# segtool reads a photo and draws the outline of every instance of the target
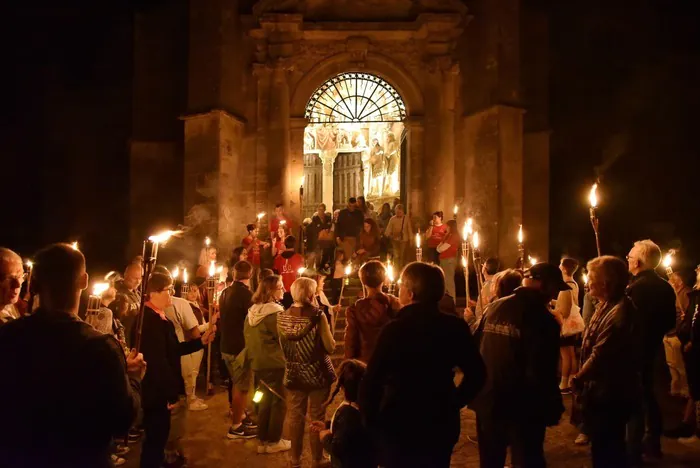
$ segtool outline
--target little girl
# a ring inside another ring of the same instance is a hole
[[[344,279],[344,272],[347,261],[344,249],[338,247],[335,251],[335,259],[333,268],[331,270],[330,275],[331,297],[330,299],[333,304],[338,304],[342,287],[342,283]]]
[[[352,359],[343,361],[340,365],[337,373],[338,377],[334,389],[325,405],[329,406],[342,387],[344,399],[336,410],[330,422],[315,421],[311,423],[311,430],[320,433],[320,439],[325,449],[331,456],[331,467],[336,468],[373,468],[377,467],[377,462],[369,431],[364,427],[358,404],[359,389],[367,367],[362,361]]]

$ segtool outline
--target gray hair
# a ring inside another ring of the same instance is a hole
[[[301,277],[295,280],[290,289],[293,300],[297,303],[304,304],[312,304],[312,300],[315,295],[317,288],[317,282],[310,278]]]
[[[645,268],[651,269],[655,269],[660,265],[662,257],[661,250],[658,245],[651,240],[647,239],[635,242],[634,246],[638,248],[639,252],[640,261]]]

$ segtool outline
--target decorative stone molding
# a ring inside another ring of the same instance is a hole
[[[353,36],[348,38],[346,42],[346,49],[350,56],[350,62],[359,67],[364,68],[370,43],[369,39],[366,37]]]

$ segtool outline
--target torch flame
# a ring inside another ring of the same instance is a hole
[[[664,257],[663,261],[663,265],[665,268],[669,268],[672,266],[673,262],[673,257],[675,253],[673,250],[670,250]]]
[[[350,264],[346,266],[344,272],[345,276],[349,276],[352,272],[352,267]]]
[[[31,260],[27,260],[26,263],[26,265],[30,270],[33,266],[33,262]]]
[[[471,234],[473,231],[473,220],[472,218],[468,218],[467,221],[467,229],[469,234]]]
[[[209,277],[214,277],[216,273],[216,264],[214,260],[213,259],[210,263],[210,265],[208,273]]]
[[[530,256],[529,257],[529,261],[532,267],[538,263],[538,259],[534,257]]]
[[[167,242],[172,236],[177,234],[181,231],[176,231],[168,230],[160,233],[156,235],[149,237],[149,240],[160,244]]]
[[[462,236],[464,241],[467,242],[469,238],[469,227],[467,222],[465,221],[463,229],[463,236]]]
[[[597,183],[592,186],[592,187],[589,194],[589,199],[590,205],[592,208],[596,208],[598,203],[597,190]]]
[[[466,257],[463,256],[462,259],[462,264],[463,268],[467,269],[467,261]]]
[[[387,275],[391,283],[393,283],[395,278],[394,275],[394,270],[393,265],[389,262],[387,266]]]
[[[209,247],[211,243],[211,239],[208,237],[206,237],[204,242],[206,247],[208,248]]]
[[[73,250],[78,251],[79,249],[78,243],[79,242],[75,241],[71,243],[71,246]]]
[[[421,244],[421,240],[420,235],[419,233],[416,233],[416,247],[419,248],[420,248]]]
[[[92,292],[94,296],[100,296],[110,287],[109,283],[105,283],[99,282],[101,283],[95,283],[93,286],[93,290]]]
[[[223,266],[219,266],[218,268],[217,266],[216,272],[217,274],[221,274],[223,271],[224,266],[223,268]]]
[[[172,272],[172,276],[174,280],[178,278],[179,276],[179,267],[177,266],[175,266]]]
[[[256,390],[252,399],[253,402],[257,404],[261,402],[263,398],[264,395],[262,391],[258,390]]]
[[[305,176],[302,176],[300,180],[300,187],[304,188],[303,187],[305,182]]]
[[[523,229],[522,223],[519,228],[518,235],[517,239],[519,244],[523,244],[524,240]]]
[[[458,205],[454,205],[453,210],[453,214],[456,215],[457,215],[458,211]]]
[[[184,284],[187,284],[188,282],[188,274],[187,269],[184,269],[183,272],[183,278]]]
[[[300,276],[303,275],[306,270],[306,268],[304,267],[302,267],[297,270],[297,274]]]
[[[472,236],[472,244],[474,248],[474,249],[478,249],[480,243],[479,236],[478,232],[474,232]]]
[[[287,224],[287,221],[283,219],[284,220],[280,220],[279,222],[280,223],[278,224],[283,226]]]
[[[259,221],[267,214],[264,212],[262,212],[257,214],[257,220]]]
[[[588,279],[588,274],[584,272],[583,275],[583,279],[584,285],[587,285],[588,283],[589,277]]]

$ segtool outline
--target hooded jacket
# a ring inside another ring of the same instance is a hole
[[[244,325],[244,333],[247,357],[250,361],[251,368],[255,371],[275,369],[284,369],[285,365],[284,355],[280,345],[277,327],[277,314],[285,309],[275,301],[263,304],[255,304],[249,309],[247,318]]]
[[[385,294],[380,293],[373,296],[356,301],[355,305],[349,307],[346,312],[346,326],[344,339],[345,347],[345,359],[358,359],[367,363],[375,350],[377,341],[382,330],[396,315],[400,307],[396,298]]]

